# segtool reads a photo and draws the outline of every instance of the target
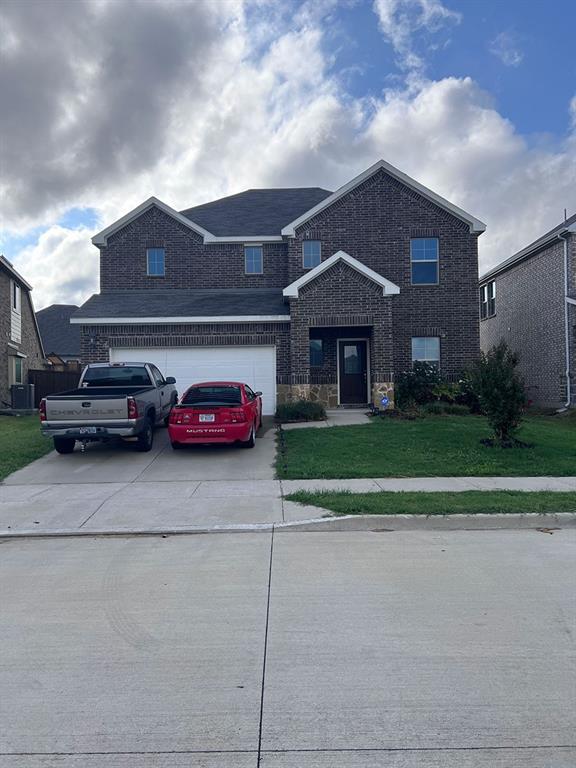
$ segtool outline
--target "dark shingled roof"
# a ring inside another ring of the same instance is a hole
[[[304,188],[253,189],[185,210],[180,213],[216,236],[239,236],[280,235],[282,228],[318,204],[332,193],[323,188]]]
[[[69,323],[70,318],[79,308],[75,305],[54,304],[36,313],[37,320],[44,347],[47,354],[53,353],[66,356],[80,355],[80,327]]]
[[[93,295],[75,314],[75,319],[83,318],[174,317],[212,317],[238,315],[289,315],[289,310],[283,299],[282,289],[216,289],[194,290],[172,289],[168,290],[136,290],[112,291]]]

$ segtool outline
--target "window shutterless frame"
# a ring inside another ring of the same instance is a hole
[[[410,243],[410,251],[411,285],[439,285],[439,238],[411,238]]]
[[[262,245],[244,245],[245,269],[245,274],[249,274],[256,275],[263,274],[263,249]]]
[[[165,277],[165,248],[146,248],[147,276],[154,277]]]
[[[412,365],[416,362],[422,362],[435,365],[440,369],[441,351],[441,342],[440,337],[411,337],[411,351]]]
[[[496,294],[495,281],[490,281],[481,287],[480,292],[480,318],[483,320],[492,317],[496,314],[496,307],[495,303],[496,299]]]
[[[321,263],[321,241],[315,240],[304,240],[302,243],[302,268],[308,270],[313,269]]]

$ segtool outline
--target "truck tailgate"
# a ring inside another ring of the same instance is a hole
[[[90,398],[88,391],[85,398],[49,396],[46,400],[46,422],[63,422],[67,423],[80,422],[87,423],[124,420],[128,419],[128,406],[126,397],[102,397]]]

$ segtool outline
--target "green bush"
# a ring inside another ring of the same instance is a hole
[[[434,389],[441,384],[441,379],[437,367],[423,362],[415,362],[412,370],[406,371],[399,375],[396,381],[395,394],[395,401],[398,408],[404,410],[414,405],[420,405],[435,400]]]
[[[426,413],[436,415],[470,415],[470,410],[466,405],[455,403],[440,401],[435,401],[424,405],[423,408]]]
[[[513,436],[520,424],[527,401],[522,380],[517,370],[519,360],[517,355],[513,353],[505,342],[501,341],[486,353],[481,353],[481,357],[471,372],[472,385],[478,396],[481,408],[494,432],[496,440],[501,444],[508,444],[515,441]]]
[[[320,403],[304,400],[300,400],[278,405],[275,416],[276,420],[283,422],[300,421],[317,421],[326,419],[326,414],[324,406]]]

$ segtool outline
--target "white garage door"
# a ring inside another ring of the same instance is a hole
[[[115,348],[110,350],[110,361],[115,362],[149,362],[155,364],[165,376],[172,376],[176,378],[178,393],[182,393],[190,385],[197,382],[208,381],[228,380],[246,383],[256,391],[262,391],[263,413],[269,415],[275,413],[276,401],[276,348],[272,346],[244,346],[234,347],[220,346],[222,347],[164,348]]]

